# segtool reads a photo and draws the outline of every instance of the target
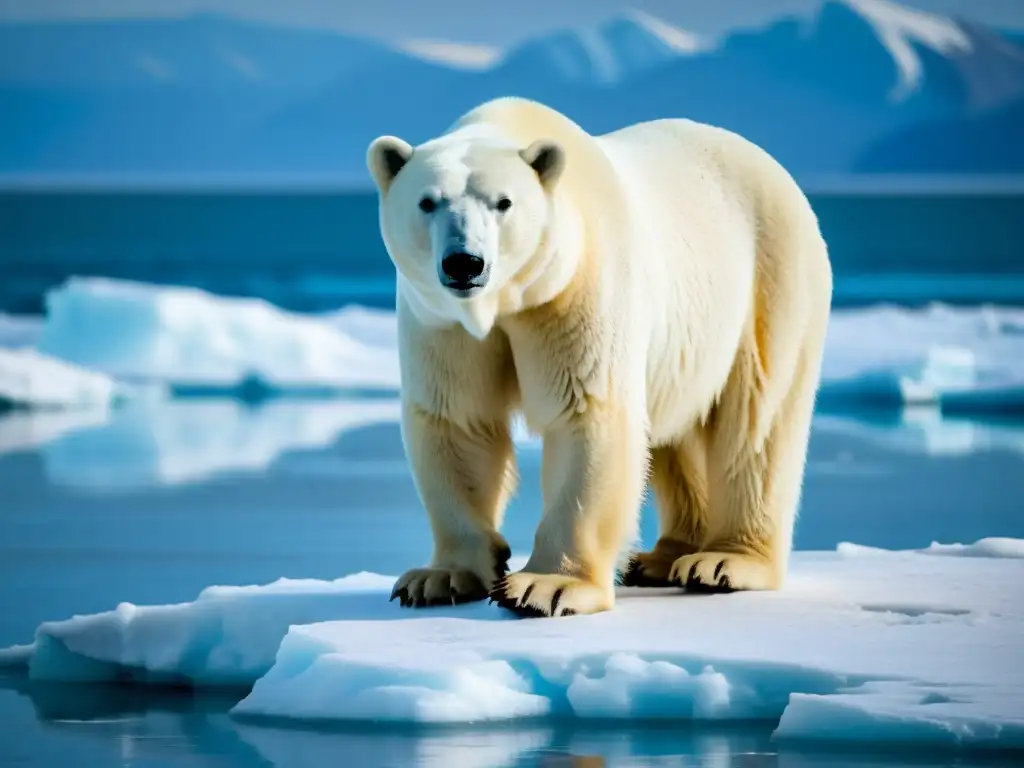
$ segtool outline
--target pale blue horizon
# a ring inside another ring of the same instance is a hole
[[[0,7],[0,23],[97,18],[175,17],[204,12],[218,13],[267,23],[328,28],[342,32],[388,40],[431,39],[501,46],[560,27],[590,24],[628,8],[643,11],[700,34],[717,35],[736,28],[761,26],[784,14],[809,14],[821,5],[823,0],[720,0],[713,4],[687,0],[575,0],[553,4],[546,0],[519,0],[514,4],[494,4],[484,12],[477,0],[445,0],[426,6],[402,0],[376,0],[372,4],[326,0],[291,0],[287,5],[273,0],[87,0],[5,0]],[[1024,3],[1016,0],[900,0],[905,7],[957,17],[1003,29],[1024,29]]]

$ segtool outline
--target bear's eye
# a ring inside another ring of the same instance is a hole
[[[434,200],[428,197],[423,197],[419,202],[419,209],[425,213],[431,213],[436,209],[437,205]]]
[[[497,202],[496,207],[498,211],[503,213],[508,211],[512,206],[512,201],[506,197],[501,197]]]

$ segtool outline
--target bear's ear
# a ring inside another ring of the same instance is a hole
[[[366,162],[378,188],[382,193],[386,192],[397,175],[413,155],[413,147],[402,139],[392,136],[379,136],[368,147]]]
[[[556,142],[545,140],[537,140],[519,153],[525,162],[532,167],[537,174],[543,186],[549,189],[553,188],[565,167],[565,154],[563,148]]]

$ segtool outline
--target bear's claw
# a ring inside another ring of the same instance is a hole
[[[691,566],[683,585],[688,592],[713,594],[714,593],[728,593],[736,591],[732,588],[728,576],[721,573],[725,563],[724,559],[718,562],[713,573],[711,583],[706,583],[698,572],[696,563]]]
[[[390,601],[398,599],[402,607],[451,606],[485,599],[489,594],[488,584],[500,582],[508,572],[508,562],[512,552],[505,541],[493,543],[490,551],[493,570],[485,565],[482,571],[455,568],[431,567],[410,570],[397,580],[390,597]]]
[[[768,560],[752,555],[717,552],[703,552],[679,558],[673,565],[669,578],[692,593],[726,593],[749,590],[772,590],[778,587],[777,571]]]
[[[661,578],[649,576],[641,560],[634,556],[629,562],[627,569],[621,574],[619,582],[622,586],[629,587],[646,587],[665,588],[679,586],[668,578]]]
[[[507,542],[493,546],[492,551],[495,563],[495,571],[494,584],[500,583],[508,573],[509,569],[508,563],[511,557],[511,549]]]
[[[490,603],[495,603],[500,607],[511,611],[523,618],[545,618],[549,617],[574,615],[575,611],[567,609],[561,614],[557,613],[558,603],[563,591],[560,587],[552,597],[549,610],[546,611],[532,605],[528,601],[535,585],[531,584],[517,601],[509,596],[504,592],[506,585],[503,580],[490,593]]]
[[[393,591],[389,600],[391,603],[398,597],[401,607],[423,607],[455,605],[482,600],[488,595],[482,584],[479,584],[479,588],[469,592],[461,592],[454,587],[450,587],[447,596],[441,595],[430,598],[421,595],[415,598],[411,597],[406,587],[396,587]]]
[[[412,607],[449,606],[482,600],[487,597],[488,591],[485,585],[476,575],[469,571],[433,568],[411,570],[398,580],[391,594],[390,601],[398,599],[402,607]]]
[[[519,572],[507,576],[495,585],[489,594],[491,602],[524,618],[560,617],[599,612],[610,608],[613,600],[600,586],[573,577],[554,574],[536,574]]]

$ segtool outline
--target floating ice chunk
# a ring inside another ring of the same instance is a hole
[[[7,668],[27,667],[31,661],[35,649],[34,645],[17,645],[9,647],[5,649],[0,649],[0,669]]]
[[[614,612],[549,620],[519,620],[494,605],[474,604],[411,611],[387,600],[394,579],[365,573],[332,582],[283,580],[264,587],[210,587],[193,603],[154,607],[122,606],[111,612],[41,625],[31,652],[18,648],[0,656],[11,664],[29,664],[30,677],[39,680],[131,680],[256,684],[233,711],[236,716],[268,716],[307,720],[469,723],[559,718],[718,720],[780,718],[778,738],[1009,747],[1024,745],[1024,714],[1019,705],[1024,682],[1018,642],[1024,619],[1024,560],[1006,557],[935,557],[931,549],[888,553],[844,544],[839,553],[795,553],[788,586],[780,592],[712,596],[679,594],[676,590],[621,589]],[[965,549],[985,553],[1017,551],[1024,542],[982,540]]]
[[[979,308],[951,308],[939,305],[921,309],[903,309],[885,306],[858,310],[837,310],[832,313],[823,367],[820,400],[823,405],[865,404],[891,408],[909,404],[939,404],[944,410],[968,413],[1024,410],[1024,342],[1019,331],[1024,315],[1018,310],[989,307]]]
[[[128,380],[168,382],[178,388],[205,387],[204,391],[245,387],[250,384],[275,390],[325,391],[366,388],[394,389],[400,383],[395,347],[381,343],[380,332],[360,341],[324,319],[288,313],[261,300],[219,297],[195,288],[161,287],[116,280],[74,278],[47,295],[48,319],[38,345],[43,352]],[[343,315],[334,321],[341,326],[372,326],[367,314],[361,318]]]
[[[844,557],[871,556],[888,556],[912,554],[917,555],[934,555],[954,557],[991,558],[1024,559],[1024,540],[1001,537],[987,537],[970,544],[955,543],[949,544],[934,542],[927,548],[911,550],[889,550],[846,542],[841,542],[837,547],[837,552]]]
[[[293,627],[282,643],[275,666],[234,710],[236,714],[330,720],[377,718],[423,722],[455,719],[461,709],[434,706],[444,692],[462,691],[468,679],[489,689],[492,706],[470,720],[496,719],[520,720],[525,695],[546,697],[551,717],[706,720],[784,717],[779,737],[794,740],[828,734],[831,739],[873,742],[920,742],[1016,746],[1024,737],[1024,715],[1014,703],[1024,679],[1013,638],[1021,623],[1024,563],[1016,560],[935,558],[913,551],[865,561],[862,552],[840,554],[796,553],[789,586],[780,593],[682,597],[672,591],[622,590],[615,612],[560,620],[527,620],[508,625],[490,620],[493,614],[479,609],[462,617],[418,612],[396,628],[389,622],[360,619]],[[421,698],[424,709],[412,707],[408,699],[378,698],[394,688]],[[347,704],[354,699],[375,701],[372,716]],[[505,661],[517,675],[487,664]],[[1007,588],[991,590],[994,577]]]
[[[198,289],[158,286],[108,279],[74,278],[48,295],[49,316],[38,343],[42,351],[123,379],[168,382],[175,394],[261,395],[267,391],[331,394],[354,389],[395,389],[400,385],[395,312],[351,306],[329,314],[303,315],[285,312],[261,300],[219,297]],[[824,407],[871,404],[889,409],[909,404],[937,404],[945,411],[966,413],[1024,411],[1024,311],[994,307],[952,308],[939,305],[921,309],[901,309],[887,306],[832,312],[818,402]]]
[[[21,348],[34,346],[42,332],[44,325],[44,319],[40,316],[19,316],[0,313],[0,348]]]
[[[393,310],[389,310],[351,305],[325,316],[329,323],[341,332],[362,343],[378,349],[394,349],[397,355],[397,315]]]
[[[118,387],[109,376],[83,369],[77,366],[39,353],[31,349],[0,349],[0,410],[6,408],[35,408],[42,409],[65,408],[92,408],[109,406],[119,394]]]
[[[1017,539],[1001,537],[990,537],[979,540],[972,544],[941,544],[934,541],[927,549],[921,550],[922,554],[968,557],[1005,558],[1024,558],[1024,541]]]
[[[32,679],[67,681],[108,681],[129,678],[142,682],[188,682],[196,684],[249,684],[270,669],[281,640],[291,625],[343,616],[379,616],[395,579],[366,573],[353,575],[331,582],[283,579],[261,587],[212,587],[204,590],[194,602],[160,606],[136,606],[127,602],[108,612],[40,625],[30,657],[23,648],[0,655],[0,661],[15,667],[27,661]]]

